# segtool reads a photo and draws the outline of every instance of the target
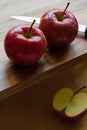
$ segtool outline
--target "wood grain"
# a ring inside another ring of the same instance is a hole
[[[64,87],[72,87],[75,91],[81,87],[87,84],[87,40],[80,35],[79,34],[73,42],[72,42],[70,46],[66,48],[53,51],[48,48],[45,53],[42,57],[39,62],[32,66],[24,67],[17,66],[10,61],[7,57],[4,50],[4,38],[8,30],[14,26],[20,24],[25,24],[26,22],[15,20],[10,17],[13,15],[17,15],[36,16],[41,17],[43,13],[51,9],[56,8],[64,8],[66,4],[66,0],[56,0],[52,1],[48,0],[37,0],[39,1],[33,0],[23,0],[25,1],[17,0],[0,0],[0,129],[3,130],[31,130],[55,130],[87,130],[87,114],[81,119],[77,121],[73,122],[67,122],[62,120],[56,115],[51,106],[52,100],[55,93],[59,88]],[[87,0],[80,0],[76,1],[74,0],[70,0],[71,4],[69,10],[73,12],[77,18],[79,23],[87,25]]]
[[[65,87],[72,87],[75,91],[84,85],[84,84],[87,85],[87,62],[84,62],[84,64],[82,63],[77,65],[73,67],[68,69],[68,71],[66,70],[56,73],[55,76],[53,75],[50,76],[50,78],[47,78],[42,81],[38,82],[30,87],[29,82],[24,83],[19,86],[22,87],[27,86],[27,89],[9,97],[4,100],[3,99],[0,103],[0,129],[5,130],[5,129],[20,130],[25,130],[23,129],[30,130],[28,129],[34,130],[32,129],[41,130],[54,130],[55,127],[55,130],[61,129],[59,130],[74,130],[72,129],[79,130],[86,130],[87,126],[87,115],[86,115],[82,118],[79,120],[70,122],[60,119],[57,115],[53,110],[51,104],[52,104],[52,100],[54,95],[60,88]]]
[[[35,5],[30,1],[28,2],[27,0],[24,2],[22,2],[20,7],[14,5],[20,4],[21,1],[19,0],[14,1],[8,0],[9,1],[5,0],[4,1],[0,1],[0,6],[2,14],[0,17],[2,19],[0,23],[1,27],[2,33],[0,33],[0,41],[1,39],[0,48],[0,54],[1,52],[0,61],[1,65],[0,66],[0,85],[1,83],[0,90],[0,98],[2,99],[4,93],[8,93],[5,95],[10,96],[10,94],[16,93],[20,91],[26,87],[21,88],[19,87],[18,87],[21,83],[28,81],[33,84],[38,81],[43,80],[43,78],[47,78],[54,73],[56,72],[54,71],[61,71],[65,69],[67,69],[83,61],[87,58],[87,40],[82,37],[76,37],[76,39],[72,42],[70,46],[63,49],[55,50],[53,51],[48,48],[47,49],[45,53],[38,63],[32,66],[26,67],[20,67],[13,64],[7,57],[4,50],[4,39],[5,35],[10,28],[16,25],[20,24],[24,24],[25,22],[12,19],[11,16],[12,15],[25,15],[36,16],[40,16],[45,12],[48,10],[55,8],[59,7],[57,8],[64,8],[66,4],[66,2],[67,1],[63,0],[63,5],[60,0],[58,1],[56,1],[56,0],[49,3],[49,0],[48,3],[50,4],[47,4],[47,1],[40,1],[35,4]],[[87,16],[87,11],[86,6],[87,8],[86,0],[83,1],[81,0],[77,2],[71,0],[71,4],[69,8],[76,16],[80,24],[87,24],[87,19],[86,14]],[[15,6],[15,8],[11,8],[14,6]],[[18,86],[16,87],[14,87],[14,86]]]

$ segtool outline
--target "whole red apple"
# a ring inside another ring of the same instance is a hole
[[[74,14],[69,11],[66,10],[67,8],[65,10],[61,9],[54,9],[47,12],[43,14],[43,17],[42,15],[39,27],[44,33],[47,39],[48,43],[48,45],[59,47],[66,46],[70,44],[75,38],[77,34],[78,30],[78,22]],[[69,3],[68,4],[69,6]]]
[[[40,59],[44,52],[47,46],[47,42],[45,37],[43,33],[40,29],[36,27],[32,27],[32,28],[27,24],[23,24],[25,25],[19,25],[15,27],[14,27],[10,30],[8,32],[5,37],[4,44],[5,51],[9,59],[10,59],[15,63],[19,65],[31,65],[35,63]]]

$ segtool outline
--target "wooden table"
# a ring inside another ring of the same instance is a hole
[[[86,130],[87,126],[86,124],[87,116],[76,122],[72,122],[70,123],[63,121],[57,117],[53,110],[52,109],[50,104],[51,104],[54,93],[60,88],[66,86],[72,87],[76,90],[80,87],[87,84],[87,60],[86,62],[87,56],[87,41],[85,38],[81,37],[76,37],[76,39],[72,42],[70,46],[65,49],[62,49],[57,52],[53,52],[48,49],[47,49],[45,53],[38,63],[30,67],[19,67],[13,64],[7,57],[5,53],[3,45],[4,41],[4,38],[8,30],[14,26],[19,24],[23,24],[27,22],[15,20],[10,17],[13,15],[17,15],[36,16],[41,17],[43,13],[51,9],[56,8],[63,8],[67,5],[65,0],[53,0],[55,1],[45,0],[44,1],[38,0],[38,3],[34,0],[27,0],[23,1],[19,0],[0,0],[0,31],[1,29],[0,38],[0,74],[0,101],[1,99],[0,106],[0,127],[2,130],[9,129],[18,130],[31,129],[31,130],[35,129],[44,130],[44,129],[49,130],[58,130],[56,129],[65,130],[72,129],[81,130]],[[76,16],[80,24],[84,24],[87,25],[87,0],[82,0],[76,1],[70,0],[71,4],[69,8],[69,10],[73,12]]]

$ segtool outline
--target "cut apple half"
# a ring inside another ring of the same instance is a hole
[[[64,87],[66,88],[61,88],[54,96],[52,104],[53,108],[58,114],[60,116],[66,119],[71,119],[69,120],[78,119],[87,113],[87,93],[82,91],[81,90],[74,93],[73,89],[72,88]]]

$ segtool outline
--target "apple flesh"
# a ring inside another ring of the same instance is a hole
[[[32,27],[31,32],[29,32],[29,37],[28,35],[28,31],[31,27],[27,24],[23,24],[25,25],[19,25],[15,27],[14,27],[8,31],[5,37],[4,41],[4,45],[5,51],[9,59],[15,63],[15,64],[24,66],[27,65],[31,65],[36,63],[41,57],[45,51],[45,50],[47,46],[47,41],[43,33],[40,29],[36,27]]]
[[[80,91],[75,94],[72,88],[68,88],[67,87],[60,89],[55,95],[53,99],[52,105],[54,110],[56,111],[59,116],[65,119],[70,120],[75,120],[80,118],[86,114],[87,112],[87,93],[82,91]]]
[[[78,29],[78,22],[74,14],[69,11],[66,10],[65,13],[63,9],[54,9],[52,10],[51,10],[47,12],[42,15],[39,27],[44,33],[45,35],[49,46],[56,47],[63,47],[67,46],[74,40],[77,35]]]

